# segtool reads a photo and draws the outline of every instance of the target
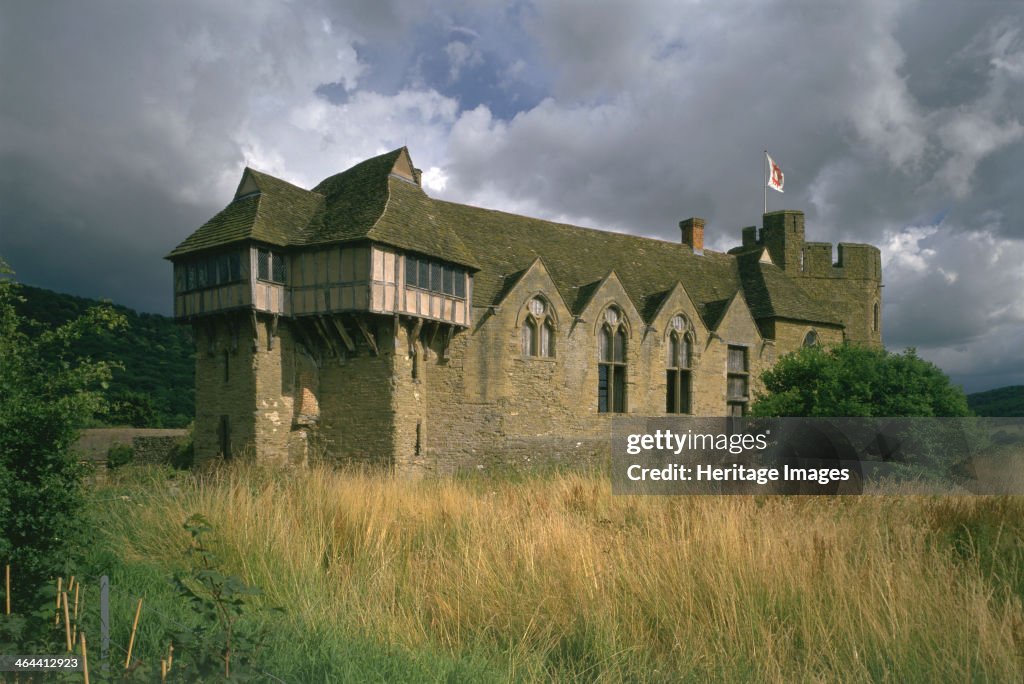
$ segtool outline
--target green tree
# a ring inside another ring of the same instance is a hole
[[[106,422],[113,425],[127,425],[138,428],[159,427],[159,421],[152,397],[143,393],[126,390],[109,392],[108,399],[110,404]]]
[[[80,467],[69,452],[81,426],[104,405],[102,393],[110,379],[114,363],[94,361],[76,352],[76,343],[84,335],[100,329],[112,330],[123,324],[123,318],[108,307],[96,307],[76,319],[51,328],[26,320],[17,314],[18,286],[11,278],[12,272],[0,259],[0,559],[9,560],[18,583],[27,590],[13,596],[30,598],[30,591],[62,571],[81,539],[80,521],[83,504]]]
[[[761,376],[765,390],[757,396],[750,411],[754,416],[856,417],[950,417],[970,415],[964,393],[935,365],[918,357],[912,347],[899,354],[881,349],[852,345],[843,345],[832,348],[807,347],[785,356]]]

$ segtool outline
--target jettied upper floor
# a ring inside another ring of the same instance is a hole
[[[649,325],[666,299],[681,286],[694,305],[706,329],[715,330],[730,302],[741,293],[765,338],[772,338],[776,321],[797,321],[843,329],[845,322],[813,288],[812,279],[790,267],[790,252],[804,249],[801,212],[776,212],[765,216],[765,241],[752,241],[733,255],[701,249],[693,243],[694,218],[678,243],[568,225],[430,198],[421,187],[420,174],[404,147],[359,163],[307,190],[247,167],[231,203],[168,254],[175,267],[175,317],[186,322],[234,310],[294,317],[353,312],[411,316],[459,327],[471,326],[473,317],[500,305],[535,262],[541,262],[557,292],[546,294],[560,298],[574,316],[581,316],[594,291],[614,273],[637,312]],[[849,257],[843,278],[878,278],[874,258],[865,260],[865,273],[857,273]],[[846,245],[849,256],[876,249],[866,245]],[[790,240],[779,248],[771,239],[775,233]],[[796,220],[799,224],[799,240],[790,237]]]
[[[292,317],[348,312],[410,315],[463,327],[469,326],[474,261],[458,236],[438,219],[419,183],[420,177],[405,147],[363,162],[307,190],[247,167],[231,203],[174,249],[167,257],[174,263],[175,318],[190,320],[240,309]]]

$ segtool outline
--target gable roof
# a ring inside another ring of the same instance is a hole
[[[682,283],[708,329],[715,329],[737,292],[742,291],[755,320],[779,317],[840,325],[839,320],[798,282],[773,263],[761,260],[763,250],[694,253],[688,245],[569,225],[430,198],[419,185],[419,172],[414,168],[405,147],[363,161],[307,190],[247,167],[234,200],[167,255],[172,258],[245,240],[255,240],[286,248],[368,240],[465,266],[474,269],[473,306],[497,306],[536,259],[541,258],[564,303],[578,316],[600,283],[613,271],[642,317],[649,322],[677,283]]]

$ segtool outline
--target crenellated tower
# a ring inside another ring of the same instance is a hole
[[[763,226],[759,235],[753,226],[742,230],[743,249],[748,250],[759,246],[765,248],[774,264],[791,276],[798,277],[805,290],[818,299],[827,303],[842,323],[846,341],[881,346],[881,251],[872,245],[856,243],[839,243],[835,261],[831,243],[805,241],[804,212],[792,210],[783,210],[763,214]]]

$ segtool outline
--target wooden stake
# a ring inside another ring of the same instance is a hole
[[[58,576],[57,583],[56,608],[55,619],[55,626],[59,626],[59,621],[61,602],[61,598],[62,586],[63,578]]]
[[[140,598],[138,602],[137,608],[134,619],[128,647],[125,665],[126,671],[129,667],[131,662],[131,655],[133,648],[142,605],[142,598]]]
[[[89,675],[86,642],[86,637],[84,632],[79,634],[83,664],[84,684],[89,684]]]
[[[69,614],[68,599],[67,592],[62,592],[61,594],[63,602],[63,610],[65,631],[67,651],[72,653],[73,647]]]
[[[172,641],[169,645],[169,651],[167,660],[168,664],[168,673],[173,665],[173,656],[174,652],[173,643]]]
[[[74,590],[74,598],[73,621],[73,637],[72,642],[77,641],[77,617],[79,602],[79,596],[80,582],[76,582]]]
[[[161,659],[161,682],[165,682],[167,675],[167,663],[165,659]]]
[[[10,565],[6,563],[5,568],[5,614],[9,615],[11,611],[11,598]]]

